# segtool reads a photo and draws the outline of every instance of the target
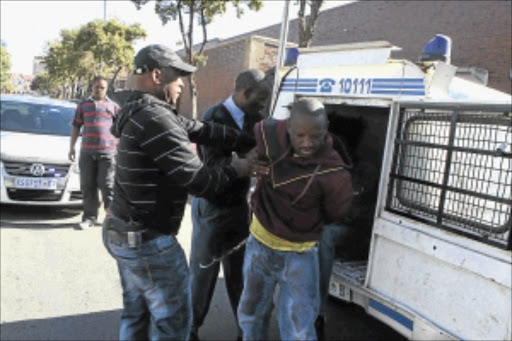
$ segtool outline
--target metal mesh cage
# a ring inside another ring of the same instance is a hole
[[[510,248],[512,192],[512,120],[509,107],[507,112],[493,112],[467,108],[455,111],[447,109],[431,109],[418,107],[404,109],[400,111],[386,205],[387,210],[416,219],[441,228],[451,230],[505,248]]]

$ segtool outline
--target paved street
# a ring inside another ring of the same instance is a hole
[[[1,298],[0,313],[1,319],[0,340],[117,340],[118,322],[122,305],[120,284],[115,263],[102,246],[100,226],[85,231],[75,230],[74,225],[80,221],[80,212],[76,210],[59,210],[44,208],[2,207],[0,224],[1,256]],[[360,340],[397,339],[398,334],[365,314],[361,308],[353,305],[346,305],[333,299],[329,302],[330,314],[327,335],[332,340],[347,339]],[[211,308],[204,327],[199,331],[203,340],[234,340],[236,336],[236,327],[229,305],[221,273]],[[188,257],[190,248],[191,225],[189,220],[190,214],[188,207],[179,237]],[[269,337],[275,340],[280,338],[274,317]]]

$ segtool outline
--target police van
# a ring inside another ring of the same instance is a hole
[[[510,340],[512,336],[511,256],[512,131],[511,96],[483,85],[458,77],[455,66],[450,63],[451,42],[449,37],[438,35],[426,45],[420,62],[392,59],[390,53],[398,48],[385,41],[369,42],[296,49],[288,48],[287,57],[296,56],[296,61],[289,61],[277,68],[271,115],[278,120],[289,117],[289,105],[299,98],[308,97],[323,101],[329,116],[331,133],[342,138],[353,160],[354,204],[346,222],[353,234],[354,242],[338,251],[331,278],[329,292],[333,297],[362,306],[368,313],[410,339]]]

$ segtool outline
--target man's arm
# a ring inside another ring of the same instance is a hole
[[[74,161],[76,156],[75,145],[79,135],[80,128],[74,125],[72,127],[70,142],[70,147],[68,155],[68,157],[70,161]]]
[[[227,149],[221,144],[215,144],[211,145],[197,145],[198,154],[204,164],[209,167],[220,166],[230,164],[231,160],[232,153],[231,149]],[[225,118],[223,114],[224,110],[221,110],[225,107],[221,104],[219,104],[209,108],[202,116],[202,122],[211,122],[219,124],[223,124],[225,122],[221,121]],[[230,115],[227,111],[226,109],[226,114]]]
[[[333,173],[331,176],[325,177],[326,181],[323,186],[325,195],[323,204],[325,209],[324,211],[326,215],[325,220],[328,222],[340,222],[351,206],[353,195],[353,189],[350,172],[346,171],[343,171],[338,173]]]
[[[201,197],[212,198],[224,192],[228,186],[236,177],[248,176],[251,171],[249,161],[236,159],[229,165],[213,167],[206,167],[190,148],[190,143],[187,132],[177,120],[177,116],[161,115],[144,122],[143,127],[142,139],[140,146],[153,160],[164,173],[170,183],[183,185],[192,195]]]
[[[78,138],[81,126],[83,123],[83,117],[81,107],[82,109],[82,104],[81,104],[76,108],[75,115],[75,116],[72,123],[72,127],[70,141],[70,146],[69,150],[68,157],[70,161],[74,161],[76,157],[75,145]]]
[[[198,144],[223,146],[221,147],[238,152],[250,150],[255,144],[255,140],[251,136],[244,132],[234,128],[229,127],[223,124],[189,119],[182,116],[176,116],[187,133],[189,140]]]

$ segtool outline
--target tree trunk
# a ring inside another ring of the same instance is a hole
[[[197,109],[197,86],[196,81],[195,74],[191,74],[190,79],[189,85],[191,97],[191,102],[192,118],[197,119],[199,119]]]
[[[188,34],[189,48],[189,63],[195,66],[194,59],[194,54],[195,54],[193,42],[193,35],[195,12],[193,9],[195,8],[195,0],[192,0],[190,5],[189,20]],[[192,116],[194,119],[198,119],[197,108],[197,88],[196,83],[195,74],[191,74],[190,79],[191,102]]]
[[[71,82],[71,96],[69,96],[73,99],[75,98],[76,88],[77,85],[75,80],[73,79]]]
[[[300,4],[300,7],[298,15],[299,37],[299,47],[309,47],[312,41],[313,35],[314,37],[316,23],[320,9],[324,0],[312,0],[310,5],[311,12],[307,20],[305,14],[306,0],[299,0]]]
[[[122,68],[122,66],[120,67],[118,67],[116,71],[115,71],[113,76],[109,84],[109,89],[107,89],[111,92],[115,92],[115,81],[118,75]]]

